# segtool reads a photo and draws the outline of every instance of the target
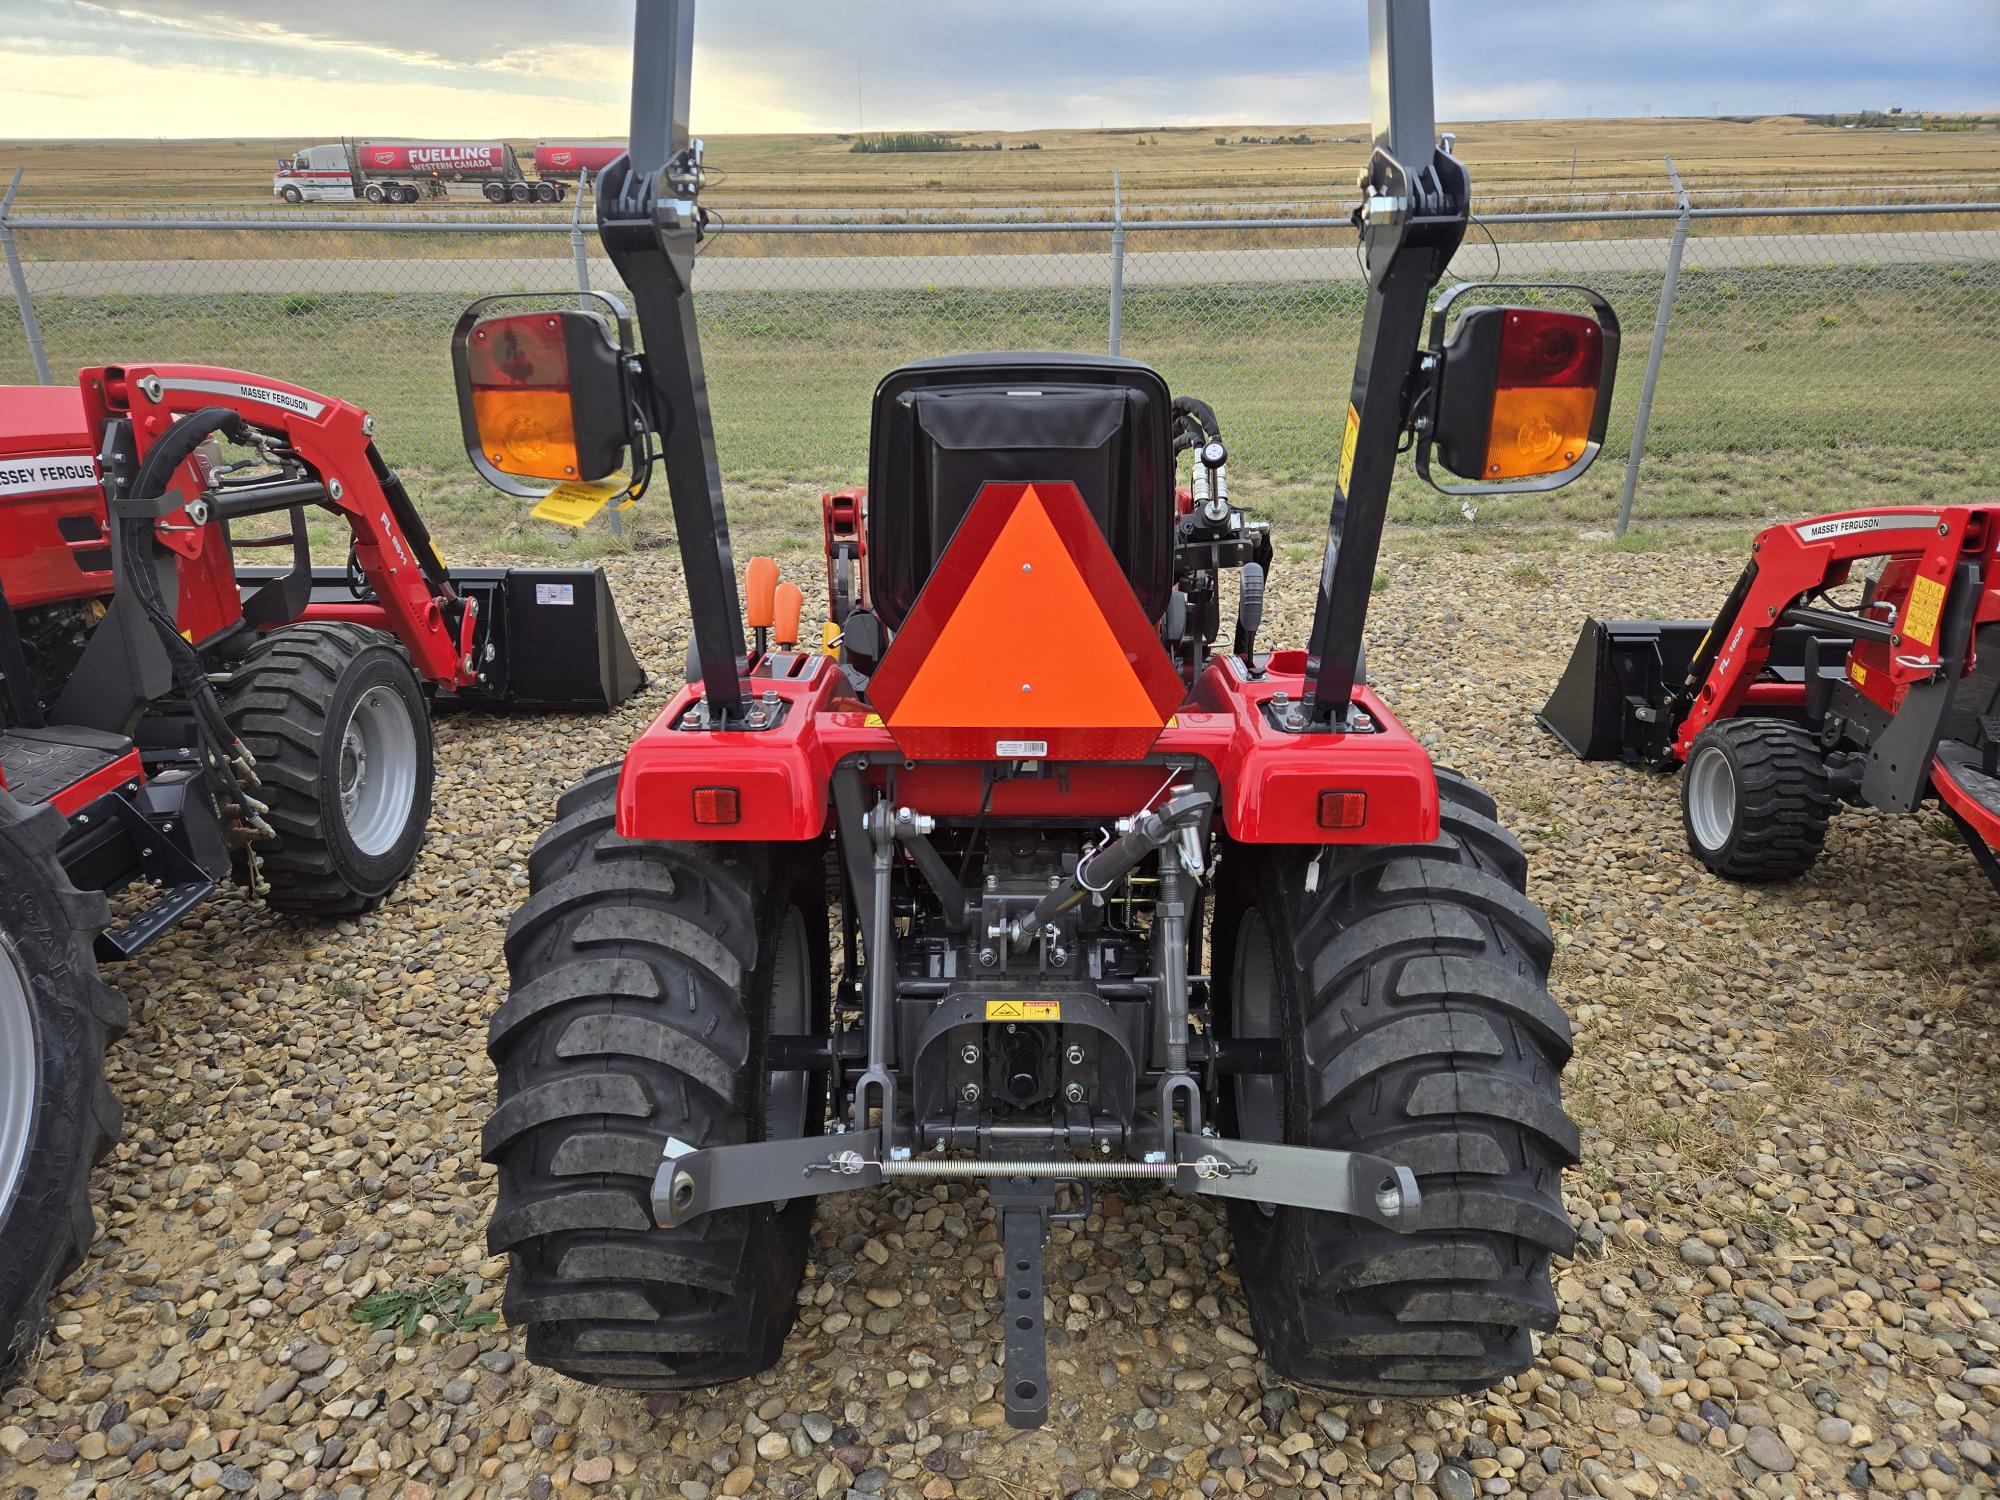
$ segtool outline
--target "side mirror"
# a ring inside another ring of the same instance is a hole
[[[468,457],[482,477],[502,491],[522,497],[541,497],[548,487],[522,481],[545,481],[562,484],[600,480],[623,469],[635,432],[626,374],[631,352],[630,324],[621,304],[598,293],[616,315],[564,309],[491,315],[489,308],[503,297],[481,298],[462,315],[453,333],[452,356],[462,431]]]
[[[1446,494],[1500,494],[1553,490],[1574,481],[1591,466],[1601,448],[1609,412],[1619,341],[1619,322],[1606,300],[1582,287],[1549,288],[1577,293],[1591,303],[1595,316],[1534,307],[1482,305],[1466,309],[1450,324],[1451,306],[1467,293],[1491,289],[1492,284],[1455,287],[1437,306],[1425,358],[1432,377],[1428,399],[1418,410],[1430,423],[1417,434],[1416,466],[1425,479]],[[1430,472],[1432,454],[1443,468],[1473,484],[1443,484]]]

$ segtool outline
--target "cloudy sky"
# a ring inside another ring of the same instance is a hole
[[[0,137],[623,134],[632,0],[221,0],[0,0]],[[1364,0],[712,0],[699,11],[694,125],[712,132],[1357,121],[1366,115]],[[2000,108],[2000,0],[1434,0],[1440,118],[1842,111],[1891,105],[1949,110]]]

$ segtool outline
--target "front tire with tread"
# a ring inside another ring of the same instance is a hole
[[[1737,882],[1769,882],[1795,878],[1809,871],[1820,857],[1836,804],[1819,744],[1805,729],[1783,720],[1749,717],[1720,720],[1702,731],[1692,744],[1681,780],[1683,822],[1690,850],[1712,873]]]
[[[1550,1260],[1572,1250],[1575,1236],[1561,1199],[1561,1171],[1578,1160],[1579,1134],[1560,1104],[1559,1076],[1572,1051],[1570,1025],[1546,991],[1552,938],[1539,909],[1524,895],[1525,856],[1496,820],[1493,799],[1458,775],[1440,769],[1441,833],[1431,845],[1365,847],[1225,846],[1218,880],[1214,962],[1222,1027],[1242,1036],[1245,1017],[1266,1018],[1256,1030],[1281,1042],[1285,1070],[1261,1106],[1241,1087],[1221,1099],[1224,1126],[1294,1144],[1372,1152],[1411,1168],[1424,1194],[1418,1229],[1406,1235],[1332,1213],[1232,1202],[1228,1211],[1253,1326],[1267,1361],[1288,1380],[1371,1396],[1475,1392],[1532,1363],[1532,1332],[1555,1326]],[[1306,894],[1309,869],[1317,863],[1316,891]]]
[[[420,681],[394,638],[378,630],[339,622],[303,622],[261,636],[237,665],[224,698],[225,717],[254,757],[277,840],[254,846],[269,887],[263,900],[275,910],[312,915],[348,915],[371,910],[410,873],[424,838],[432,801],[434,770],[431,724]],[[407,722],[407,796],[399,792],[383,813],[388,832],[362,831],[342,807],[343,739],[370,696],[378,694],[383,722],[396,723],[396,705]]]

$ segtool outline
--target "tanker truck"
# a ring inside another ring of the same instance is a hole
[[[562,179],[575,180],[581,172],[587,172],[594,178],[626,151],[626,142],[619,140],[590,140],[586,141],[538,140],[534,148],[533,159],[536,175],[543,180]]]
[[[454,185],[477,188],[489,203],[558,203],[567,195],[567,185],[561,181],[528,179],[512,147],[503,141],[364,141],[311,145],[280,161],[272,183],[273,194],[288,203],[364,201],[381,204],[413,204],[424,198],[443,199]]]

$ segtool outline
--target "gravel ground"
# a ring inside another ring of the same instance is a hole
[[[477,1152],[490,1087],[483,1026],[504,985],[501,925],[526,888],[525,856],[560,787],[617,752],[659,704],[656,694],[611,719],[451,720],[440,726],[438,813],[413,885],[362,922],[317,930],[224,898],[122,973],[135,1028],[111,1059],[128,1138],[96,1177],[104,1237],[57,1303],[55,1338],[26,1385],[0,1396],[0,1491],[10,1498],[155,1493],[441,1497],[578,1495],[1192,1496],[1326,1491],[1369,1496],[1985,1493],[2000,1475],[2000,1185],[1992,1055],[2000,906],[1937,817],[1842,816],[1819,871],[1789,888],[1740,890],[1699,875],[1682,848],[1672,781],[1617,767],[1576,767],[1529,720],[1565,661],[1580,614],[1707,614],[1738,562],[1717,552],[1632,556],[1581,540],[1512,551],[1503,537],[1427,531],[1394,539],[1376,601],[1371,672],[1436,753],[1489,784],[1533,856],[1533,887],[1561,935],[1554,988],[1578,1026],[1568,1099],[1584,1128],[1585,1161],[1567,1187],[1583,1246],[1557,1273],[1564,1315],[1535,1370],[1480,1399],[1331,1403],[1274,1382],[1251,1346],[1221,1213],[1174,1197],[1106,1195],[1087,1224],[1057,1226],[1048,1255],[1054,1409],[1045,1431],[1010,1434],[996,1400],[995,1225],[980,1195],[957,1188],[826,1201],[798,1327],[777,1370],[738,1389],[644,1400],[577,1387],[526,1365],[514,1334],[477,1316],[497,1306],[503,1265],[483,1252],[491,1179]],[[683,657],[671,571],[662,556],[612,565],[634,644],[655,665]],[[458,1288],[415,1325],[372,1331],[350,1309],[372,1293]],[[1270,639],[1303,637],[1312,562],[1275,583]]]

